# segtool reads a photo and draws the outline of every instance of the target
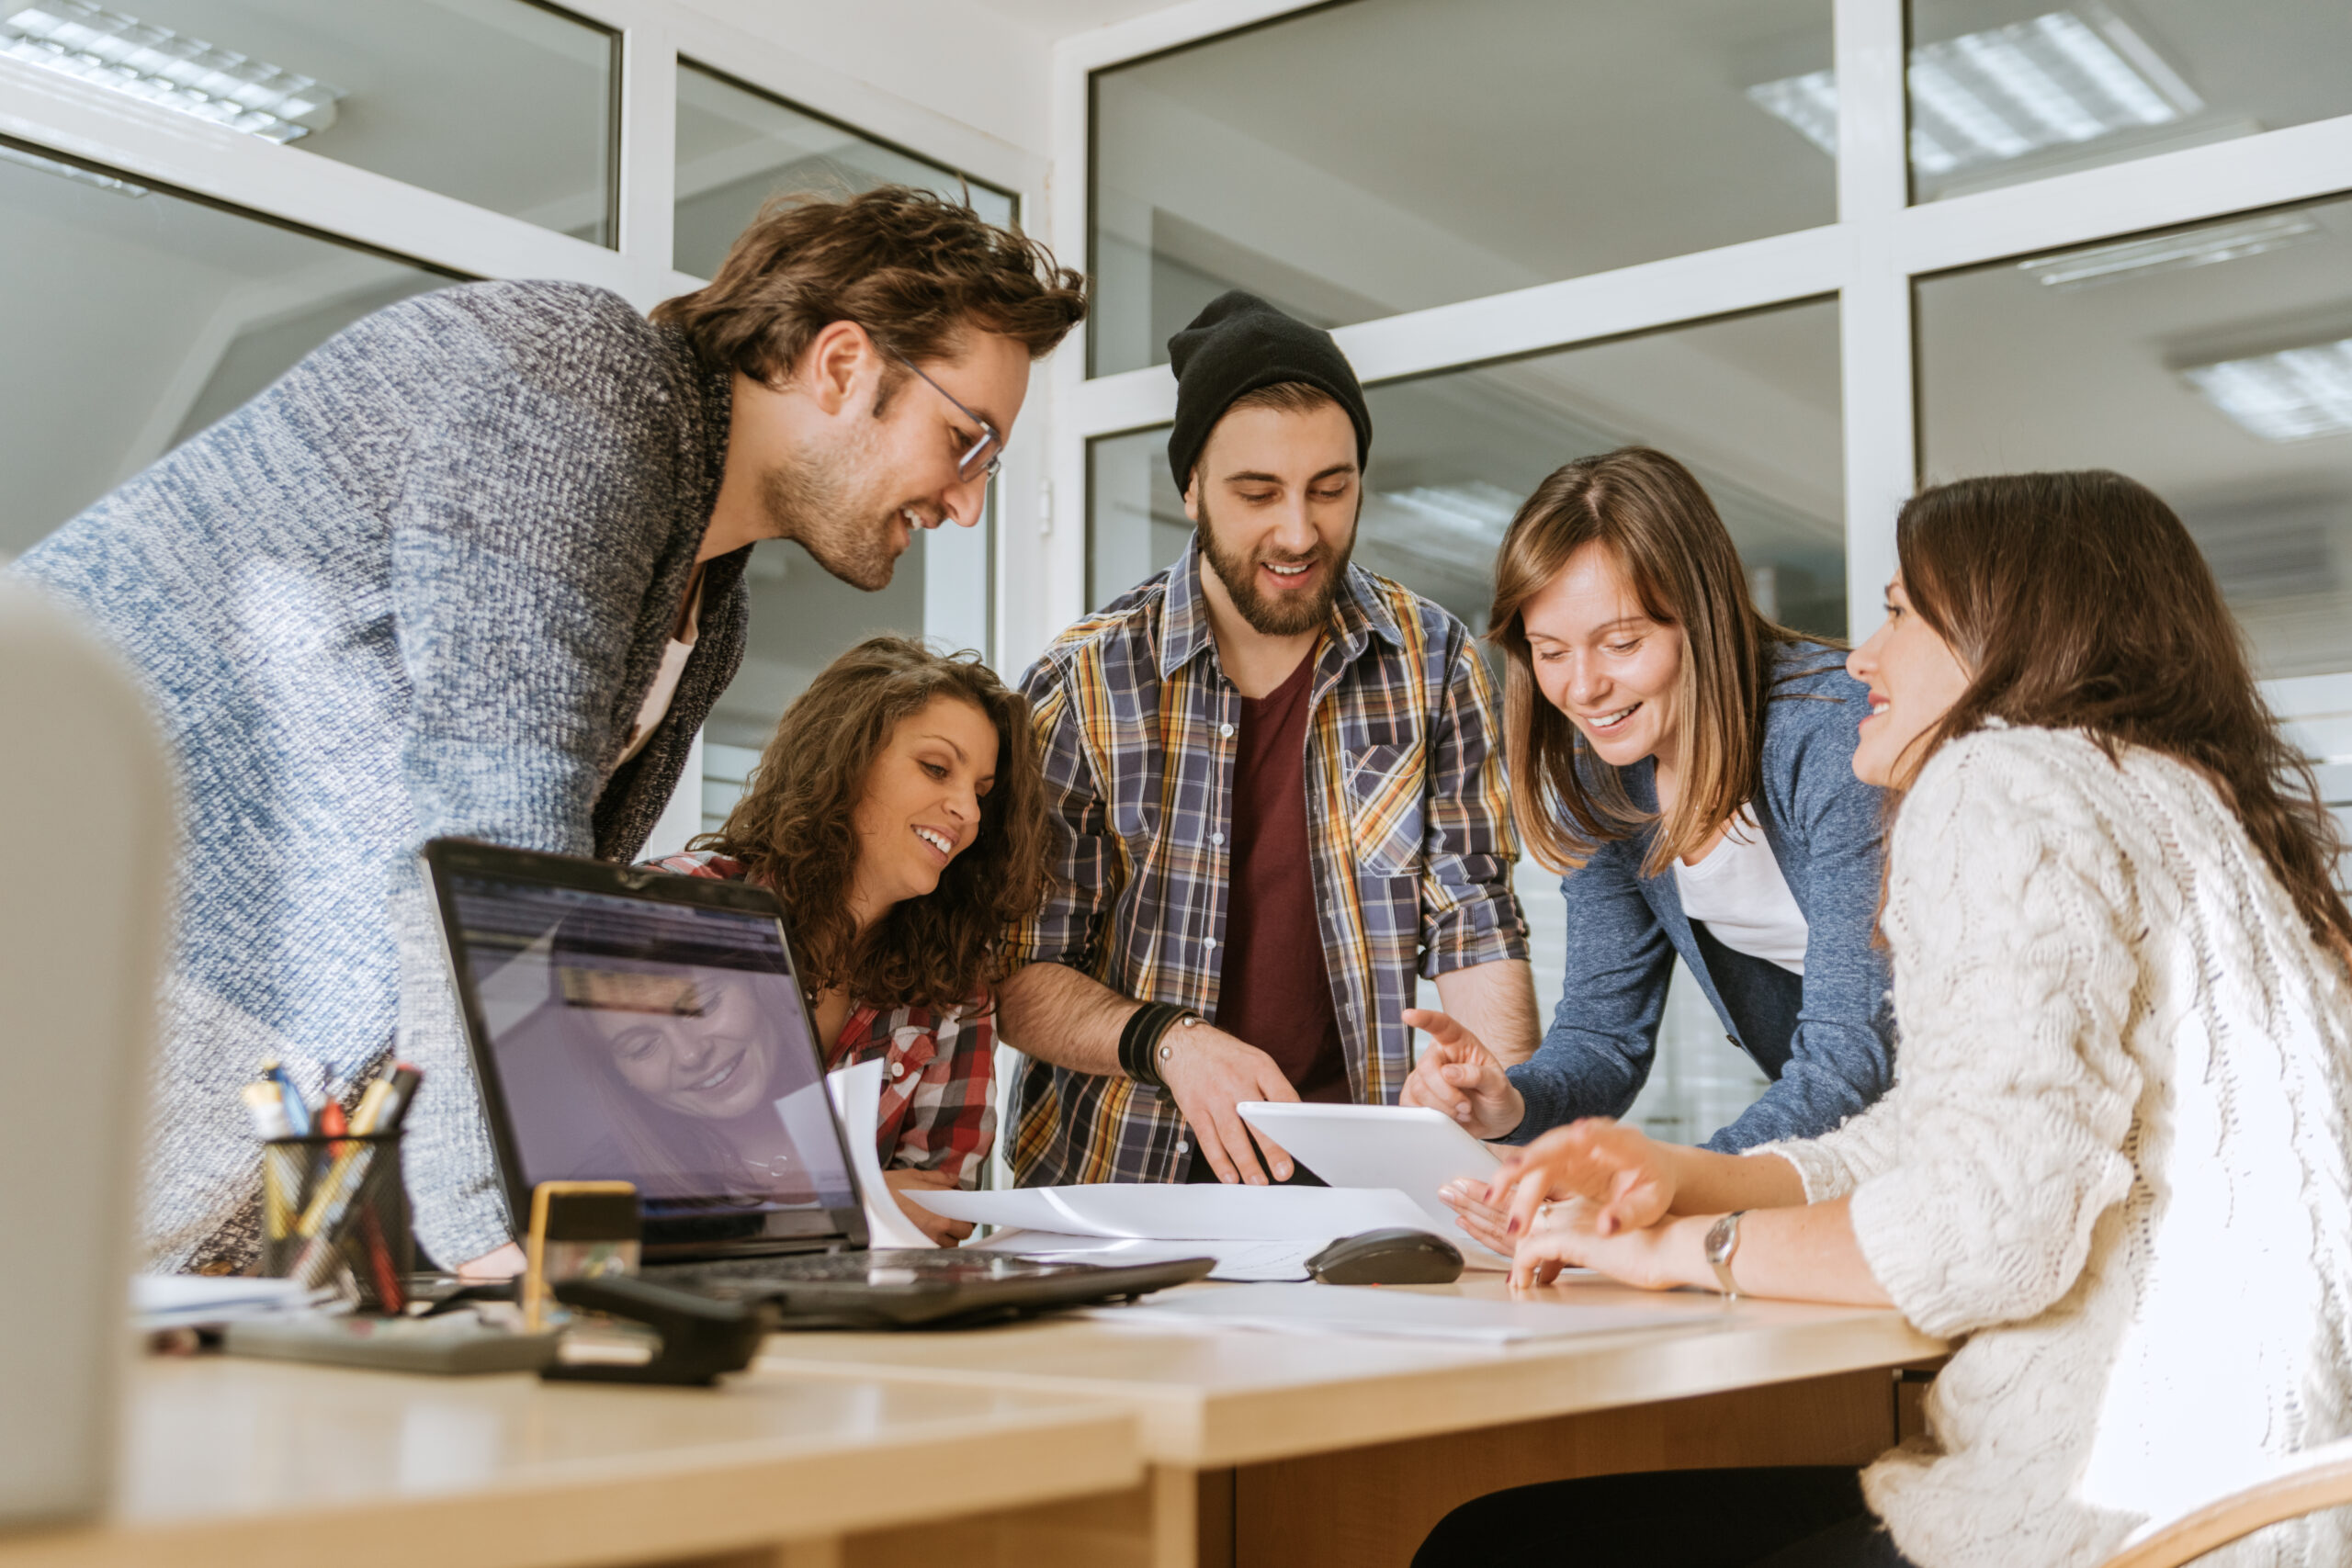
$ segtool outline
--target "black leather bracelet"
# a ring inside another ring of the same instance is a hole
[[[1118,1062],[1123,1072],[1132,1079],[1163,1090],[1166,1085],[1159,1071],[1157,1048],[1162,1037],[1181,1021],[1192,1015],[1185,1009],[1167,1003],[1145,1003],[1130,1015],[1123,1028],[1118,1046]]]

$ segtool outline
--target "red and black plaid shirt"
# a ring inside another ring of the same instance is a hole
[[[996,1119],[993,1090],[993,1006],[985,993],[941,1014],[912,1005],[885,1010],[853,998],[851,1012],[825,1055],[828,1072],[879,1057],[885,1062],[876,1133],[877,1156],[882,1167],[947,1172],[962,1188],[975,1187],[992,1146]],[[650,862],[666,871],[713,879],[741,880],[746,875],[741,862],[705,850]]]

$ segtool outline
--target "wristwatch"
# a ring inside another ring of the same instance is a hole
[[[1731,1266],[1738,1247],[1740,1223],[1746,1211],[1728,1213],[1717,1219],[1706,1235],[1703,1244],[1703,1256],[1714,1273],[1721,1293],[1727,1302],[1737,1299],[1739,1292]]]

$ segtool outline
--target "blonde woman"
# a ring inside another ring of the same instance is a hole
[[[1480,1137],[1519,1144],[1578,1117],[1623,1114],[1646,1081],[1673,961],[1690,967],[1731,1039],[1773,1082],[1760,1099],[1707,1145],[1724,1151],[1825,1132],[1879,1098],[1891,1079],[1886,964],[1871,939],[1881,879],[1882,793],[1857,779],[1849,763],[1865,696],[1836,648],[1772,624],[1753,606],[1744,564],[1706,492],[1681,464],[1655,449],[1628,448],[1567,464],[1545,479],[1518,511],[1498,556],[1490,636],[1506,659],[1506,745],[1517,828],[1541,862],[1562,873],[1568,929],[1565,987],[1542,1045],[1531,1060],[1507,1069],[1459,1022],[1436,1012],[1408,1015],[1432,1037],[1403,1094],[1404,1102],[1443,1109]],[[1449,1193],[1472,1235],[1507,1251],[1489,1213],[1468,1192]]]

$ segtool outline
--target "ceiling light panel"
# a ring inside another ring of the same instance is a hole
[[[2064,290],[2114,281],[2120,278],[2176,271],[2267,253],[2324,236],[2326,229],[2309,214],[2286,213],[2211,226],[2193,231],[2070,251],[2020,261],[2018,267],[2044,285]]]
[[[2086,3],[2020,22],[1919,47],[1910,55],[1911,159],[1922,173],[1933,175],[2002,163],[2046,150],[2087,142],[2119,132],[2170,124],[2200,111],[2204,103],[2127,24],[2102,6]],[[1825,70],[1750,86],[1748,99],[1834,157],[1837,146],[1837,84],[1834,71]]]
[[[2220,412],[2251,434],[2266,441],[2283,443],[2352,433],[2352,337],[2275,353],[2188,368],[2181,374]]]
[[[85,80],[272,141],[287,143],[334,124],[341,88],[78,0],[39,0],[0,19],[0,56]]]

